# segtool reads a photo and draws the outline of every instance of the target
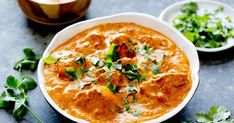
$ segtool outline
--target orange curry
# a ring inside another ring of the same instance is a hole
[[[59,46],[51,52],[50,56],[44,59],[45,64],[44,73],[46,85],[46,89],[48,93],[53,100],[59,107],[73,116],[79,118],[92,122],[141,122],[157,118],[170,111],[183,101],[191,88],[191,74],[188,59],[178,46],[174,42],[164,35],[154,30],[132,23],[126,23],[108,23],[99,25],[86,30],[79,33],[75,36]]]

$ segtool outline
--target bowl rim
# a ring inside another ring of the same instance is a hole
[[[170,23],[165,20],[165,18],[169,15],[167,15],[170,10],[175,8],[179,6],[181,6],[186,3],[192,2],[201,3],[214,4],[222,6],[226,9],[228,9],[234,12],[234,8],[233,8],[230,6],[226,4],[219,1],[213,0],[191,0],[193,1],[189,0],[185,0],[183,1],[179,1],[175,3],[168,6],[160,13],[159,18],[170,24]],[[226,50],[234,46],[234,43],[227,45],[225,47],[225,45],[221,47],[215,48],[208,48],[196,47],[197,50],[203,52],[207,52],[209,53],[222,51]],[[178,31],[177,28],[176,30]]]
[[[115,18],[119,18],[129,16],[137,16],[135,17],[150,19],[161,24],[170,30],[181,38],[182,38],[184,43],[186,43],[186,45],[190,47],[194,56],[193,57],[195,61],[195,67],[192,69],[191,67],[191,76],[194,76],[195,81],[192,81],[192,86],[190,90],[187,95],[182,102],[170,111],[159,117],[158,118],[147,121],[145,122],[162,122],[170,118],[175,115],[183,109],[191,99],[195,93],[196,90],[199,84],[199,78],[198,74],[200,65],[197,51],[193,44],[187,40],[184,36],[171,26],[165,22],[151,15],[140,13],[131,12],[127,12],[125,13],[121,13],[113,15],[102,17],[92,19],[76,23],[69,26],[65,28],[59,32],[55,35],[50,43],[47,47],[43,54],[43,55],[39,62],[38,67],[38,80],[40,88],[41,91],[44,97],[51,106],[55,109],[61,114],[71,120],[77,122],[88,122],[88,121],[78,118],[75,117],[69,114],[60,108],[52,99],[47,92],[45,87],[44,84],[44,74],[43,76],[44,65],[43,58],[47,57],[51,51],[52,50],[54,50],[50,48],[54,45],[56,45],[57,46],[61,44],[56,44],[57,37],[60,35],[63,35],[63,33],[68,32],[73,28],[79,28],[79,25],[91,23],[95,23],[98,21],[102,21],[111,19]],[[83,28],[82,31],[86,29],[88,28]],[[182,52],[183,51],[185,50],[181,48]],[[73,37],[75,35],[73,35],[69,37]],[[143,26],[145,25],[141,24],[139,24]],[[173,41],[172,37],[170,39]],[[123,21],[121,22],[125,22],[127,21]],[[137,22],[131,21],[135,23]],[[96,24],[94,25],[98,25],[100,24]],[[160,32],[163,34],[165,33]],[[157,30],[157,31],[161,32],[158,30]]]

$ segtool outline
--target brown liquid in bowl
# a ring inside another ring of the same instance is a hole
[[[90,0],[18,0],[18,2],[21,8],[25,14],[28,18],[39,23],[50,25],[59,25],[68,23],[73,22],[77,20],[84,15],[89,6],[90,2]]]

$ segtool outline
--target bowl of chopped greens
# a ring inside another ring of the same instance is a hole
[[[205,52],[216,52],[225,50],[230,48],[234,46],[234,9],[231,7],[223,3],[215,1],[203,0],[196,0],[192,1],[184,1],[178,2],[166,8],[160,15],[160,19],[164,20],[172,25],[179,31],[190,41],[195,45],[198,51]]]

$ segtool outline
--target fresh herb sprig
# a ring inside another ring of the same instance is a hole
[[[182,123],[234,123],[234,119],[232,118],[231,117],[231,113],[226,107],[222,106],[215,106],[211,107],[209,112],[207,113],[197,113],[195,117],[196,121],[182,121]]]
[[[32,114],[39,123],[43,123],[36,115],[27,105],[27,101],[29,97],[28,98],[27,92],[36,88],[37,86],[37,84],[35,80],[28,76],[22,75],[22,70],[28,70],[35,71],[37,67],[38,62],[41,57],[41,55],[37,54],[35,54],[33,50],[30,48],[25,48],[23,51],[25,55],[25,58],[19,61],[15,64],[14,69],[19,71],[21,74],[21,78],[20,80],[15,77],[11,75],[7,77],[4,91],[0,94],[0,109],[4,109],[14,116],[17,121],[23,120],[22,119],[27,109],[31,114]]]
[[[27,105],[28,95],[25,93],[36,88],[37,86],[36,82],[31,78],[27,76],[25,76],[20,80],[11,75],[7,77],[7,78],[5,86],[5,91],[3,92],[2,93],[0,97],[0,108],[9,111],[16,119],[18,121],[22,120],[23,117],[26,110],[30,111],[34,117],[38,120],[38,122],[42,123],[42,122],[30,109]]]
[[[19,71],[21,72],[23,70],[28,70],[35,71],[37,67],[37,65],[41,57],[41,55],[37,54],[30,48],[27,48],[23,49],[23,50],[25,57],[26,58],[24,58],[19,61],[14,65],[14,69]]]

